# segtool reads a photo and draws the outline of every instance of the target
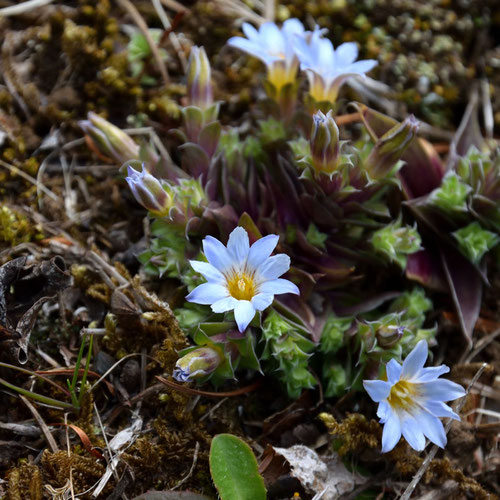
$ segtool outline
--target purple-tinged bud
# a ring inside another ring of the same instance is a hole
[[[385,349],[391,348],[393,346],[400,340],[404,333],[405,329],[403,326],[393,325],[383,325],[376,330],[377,344],[381,347]]]
[[[191,351],[178,360],[173,375],[174,379],[180,382],[187,382],[199,378],[205,377],[213,373],[222,362],[223,358],[218,351],[210,347],[201,347]]]
[[[416,135],[419,127],[419,122],[412,114],[402,122],[396,125],[379,138],[372,150],[366,159],[365,166],[367,172],[371,179],[379,179],[394,171],[399,160],[410,144],[413,139]]]
[[[143,163],[141,173],[129,165],[127,168],[128,174],[126,180],[135,198],[140,204],[154,215],[159,217],[168,215],[170,209],[172,205],[171,195],[167,192],[163,183],[148,172]]]
[[[340,151],[339,130],[332,116],[332,111],[328,111],[326,115],[321,111],[317,111],[313,116],[313,124],[310,139],[310,144],[313,168],[319,173],[322,172],[328,174],[333,173],[338,167],[340,156]]]
[[[190,105],[195,106],[203,110],[209,108],[213,103],[213,89],[211,79],[211,69],[209,61],[205,51],[203,47],[198,47],[194,46],[191,50],[187,72],[187,80],[188,94],[190,101]]]
[[[83,120],[79,122],[80,126],[104,155],[113,158],[117,163],[121,164],[129,160],[139,159],[139,147],[129,135],[105,119],[92,112],[88,112],[88,120]]]

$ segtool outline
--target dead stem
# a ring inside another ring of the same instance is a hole
[[[158,380],[163,384],[175,390],[189,394],[198,395],[206,397],[216,398],[223,397],[232,397],[237,396],[251,392],[257,389],[263,382],[263,378],[258,379],[253,383],[249,385],[232,391],[224,392],[218,392],[204,391],[195,389],[181,385],[164,378],[160,376],[156,376],[157,381]]]

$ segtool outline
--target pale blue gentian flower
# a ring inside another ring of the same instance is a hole
[[[167,216],[172,205],[172,199],[166,189],[166,181],[158,179],[148,172],[143,162],[140,172],[130,165],[127,166],[127,170],[128,176],[125,178],[136,200],[140,204],[154,215],[158,217]]]
[[[247,38],[239,37],[233,37],[228,40],[228,44],[245,52],[261,60],[267,67],[269,82],[273,84],[278,93],[284,85],[295,82],[299,65],[299,61],[294,50],[294,37],[304,37],[305,32],[304,27],[297,18],[285,20],[281,29],[274,22],[264,22],[258,30],[248,23],[243,23],[242,29]]]
[[[335,50],[330,39],[322,38],[323,30],[316,29],[310,36],[295,36],[293,40],[295,51],[300,61],[301,70],[307,71],[310,87],[309,93],[318,102],[328,101],[334,103],[337,98],[339,89],[348,78],[354,76],[363,76],[379,63],[375,60],[365,60],[354,62],[358,56],[358,49],[356,43],[352,42],[343,43]]]
[[[372,399],[379,404],[377,414],[384,425],[382,440],[382,452],[387,452],[393,449],[403,435],[412,448],[418,451],[423,451],[426,443],[426,437],[433,443],[442,448],[446,445],[447,439],[440,417],[447,417],[457,420],[461,419],[445,402],[465,396],[465,390],[459,385],[451,381],[437,378],[443,374],[449,372],[449,367],[445,365],[424,368],[428,353],[428,349],[426,340],[421,340],[410,353],[404,361],[402,366],[393,359],[386,366],[387,380],[363,380],[364,387]]]
[[[284,254],[271,255],[277,244],[280,237],[272,234],[259,239],[250,247],[248,234],[244,228],[236,227],[229,236],[227,247],[214,237],[208,235],[203,241],[203,250],[208,262],[189,261],[193,269],[203,275],[207,282],[198,286],[186,297],[187,301],[211,306],[214,313],[221,313],[234,310],[234,316],[240,332],[244,331],[255,316],[256,311],[263,311],[274,301],[274,295],[288,293],[299,294],[299,290],[295,284],[279,277],[289,270],[290,264],[290,257]]]

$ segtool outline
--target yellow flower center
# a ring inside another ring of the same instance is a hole
[[[391,389],[389,396],[387,400],[391,407],[395,409],[399,409],[408,410],[415,406],[415,397],[418,396],[418,390],[416,384],[409,382],[405,380],[399,380]]]
[[[251,300],[255,296],[256,292],[256,285],[253,278],[253,275],[251,275],[244,273],[235,273],[228,277],[227,282],[227,287],[229,292],[232,297],[238,300]]]

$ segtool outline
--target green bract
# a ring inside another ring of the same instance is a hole
[[[466,199],[472,188],[461,180],[461,178],[454,172],[450,171],[444,178],[441,186],[432,192],[430,196],[430,202],[441,209],[447,212],[455,212],[459,211],[464,212],[467,210]]]
[[[500,237],[496,234],[482,228],[478,222],[474,222],[459,230],[452,233],[458,242],[460,250],[474,263],[478,264],[484,255],[488,251],[499,243]]]

